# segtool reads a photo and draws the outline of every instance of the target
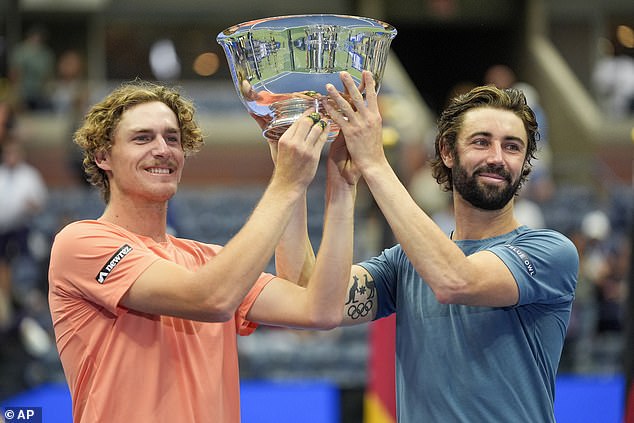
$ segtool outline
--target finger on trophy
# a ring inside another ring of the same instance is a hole
[[[361,77],[361,81],[358,88],[359,92],[364,93],[366,92],[366,90],[369,86],[368,81],[372,83],[374,83],[374,77],[371,71],[363,70],[362,73]]]
[[[365,97],[366,99],[370,96],[376,96],[377,92],[376,91],[376,81],[373,74],[368,71],[364,71],[362,85],[363,83]]]
[[[338,116],[342,115],[341,109],[340,108],[337,102],[334,98],[329,97],[325,100],[323,104],[326,111],[330,117],[336,121]]]
[[[366,87],[366,73],[364,70],[361,75],[361,79],[357,89],[362,95],[365,91]]]
[[[341,80],[343,84],[345,89],[345,93],[344,97],[352,107],[356,109],[357,102],[363,102],[363,96],[361,93],[361,85],[363,85],[363,77],[361,83],[359,87],[357,87],[355,82],[351,75],[347,72],[341,72]]]

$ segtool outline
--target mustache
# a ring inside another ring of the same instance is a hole
[[[503,178],[510,183],[512,180],[511,174],[502,166],[491,165],[487,165],[476,169],[473,174],[475,176],[479,175],[483,173],[494,174],[499,176]]]
[[[172,168],[176,168],[177,164],[175,160],[171,159],[168,159],[164,160],[155,160],[150,163],[149,162],[149,167],[157,167],[166,166]]]

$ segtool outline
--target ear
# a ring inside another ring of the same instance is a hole
[[[525,177],[529,175],[531,173],[532,169],[532,165],[526,160],[523,165],[522,170],[522,175]]]
[[[443,162],[447,168],[452,168],[452,167],[454,163],[454,159],[450,149],[446,141],[440,141],[439,151],[440,157]]]
[[[111,165],[110,167],[109,160],[110,156],[108,152],[102,151],[100,151],[95,154],[95,164],[101,169],[105,171],[110,170],[111,170]]]

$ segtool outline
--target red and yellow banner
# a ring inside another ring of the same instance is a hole
[[[395,313],[391,316],[372,322],[370,328],[370,347],[368,373],[368,385],[364,399],[364,423],[396,423],[395,375]]]

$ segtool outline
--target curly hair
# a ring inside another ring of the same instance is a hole
[[[194,119],[195,109],[193,102],[183,97],[177,89],[163,86],[140,80],[126,82],[106,96],[102,101],[96,104],[87,112],[82,126],[76,130],[73,139],[83,152],[83,166],[88,182],[97,187],[106,203],[110,200],[110,190],[108,178],[106,172],[99,168],[95,161],[97,154],[110,151],[114,141],[114,132],[125,111],[139,104],[158,101],[164,103],[175,113],[181,132],[181,145],[186,157],[193,155],[201,149],[204,142],[201,129]]]
[[[527,152],[518,188],[524,183],[531,170],[531,160],[535,158],[539,136],[537,120],[533,111],[527,104],[525,96],[520,90],[511,88],[507,89],[499,89],[492,85],[475,87],[467,93],[459,95],[453,98],[438,120],[438,133],[435,140],[435,158],[431,161],[432,175],[445,191],[453,191],[453,183],[451,169],[446,166],[442,160],[440,153],[442,145],[448,145],[451,154],[455,156],[457,152],[456,144],[458,135],[464,122],[464,115],[470,110],[485,107],[511,111],[522,120],[527,134]]]

